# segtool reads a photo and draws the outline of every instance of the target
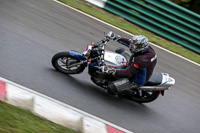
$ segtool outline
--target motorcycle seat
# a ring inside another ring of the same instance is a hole
[[[153,73],[149,80],[144,86],[155,86],[161,84],[162,80],[162,74],[159,72],[153,72]]]

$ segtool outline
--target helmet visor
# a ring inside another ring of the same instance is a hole
[[[135,35],[134,38],[133,36],[131,40],[130,38],[130,45],[129,46],[130,52],[135,53],[136,52],[145,51],[148,47],[149,43],[148,45],[149,41],[148,43],[148,38],[147,38],[143,35]]]
[[[131,43],[129,46],[130,52],[132,52],[132,53],[137,51],[138,47],[136,44]]]

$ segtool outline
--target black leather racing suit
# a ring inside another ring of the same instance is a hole
[[[115,76],[121,78],[134,78],[134,82],[135,82],[139,85],[143,85],[148,82],[153,72],[155,66],[157,62],[157,56],[155,52],[152,47],[149,46],[148,49],[147,49],[144,51],[132,54],[129,61],[128,66],[126,69],[118,70],[116,70]],[[124,38],[120,38],[122,39],[116,40],[120,43],[128,47],[130,43],[129,39]]]

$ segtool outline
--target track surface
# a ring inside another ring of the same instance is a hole
[[[111,30],[125,37],[130,37],[130,36],[99,22],[61,5],[50,0],[14,0],[0,0],[0,76],[44,94],[75,107],[127,129],[136,133],[196,133],[200,131],[200,79],[200,67],[190,63],[182,59],[157,48],[155,48],[158,55],[158,63],[156,67],[156,71],[166,72],[176,79],[176,85],[170,91],[166,91],[165,97],[160,97],[154,102],[146,104],[140,104],[114,97],[109,96],[100,88],[95,85],[91,82],[86,70],[82,74],[78,75],[69,76],[56,72],[51,65],[51,58],[55,53],[73,49],[81,52],[87,44],[93,41],[99,41],[103,36],[103,32],[107,32]],[[114,50],[120,45],[112,42],[106,47],[110,50]]]

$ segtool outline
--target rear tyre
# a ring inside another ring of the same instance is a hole
[[[57,71],[67,74],[77,74],[83,72],[85,68],[85,65],[84,64],[78,65],[72,67],[68,67],[71,65],[79,62],[78,60],[70,55],[69,52],[62,52],[58,53],[53,56],[51,61],[53,66]]]
[[[151,102],[158,98],[159,94],[159,91],[152,91],[150,92],[146,91],[142,91],[142,95],[140,97],[139,92],[138,92],[134,94],[130,94],[132,95],[128,97],[128,99],[139,103],[146,103]]]

